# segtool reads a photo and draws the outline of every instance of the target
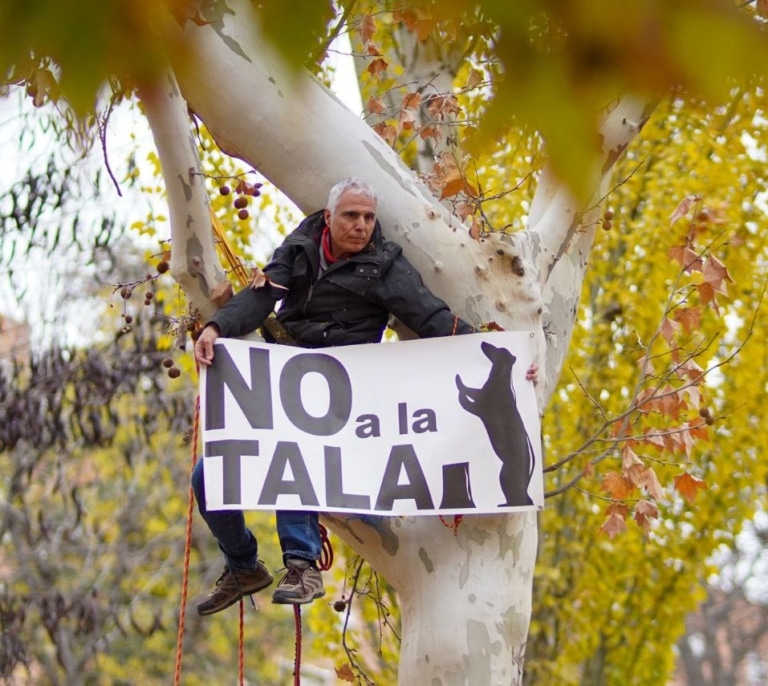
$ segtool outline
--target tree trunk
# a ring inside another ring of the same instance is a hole
[[[474,324],[495,321],[507,330],[531,330],[538,341],[540,364],[545,353],[543,289],[552,270],[565,262],[565,246],[575,234],[576,206],[559,190],[534,206],[542,218],[538,231],[492,237],[481,244],[469,238],[466,228],[447,213],[377,135],[308,74],[289,74],[259,34],[249,2],[234,0],[227,5],[236,13],[209,18],[210,25],[185,25],[183,33],[187,56],[173,65],[184,97],[226,153],[247,161],[307,212],[324,207],[330,185],[347,175],[365,178],[380,194],[378,214],[387,237],[397,241],[432,290],[446,300],[455,312]],[[398,590],[403,620],[400,684],[491,686],[520,683],[531,608],[531,594],[537,542],[537,514],[524,514],[465,517],[455,532],[435,517],[379,518],[325,517],[335,532],[362,555]],[[549,313],[561,331],[569,330],[587,256],[583,253],[581,268],[568,271],[572,276],[558,302],[570,304]],[[184,195],[169,193],[169,202],[182,204],[171,216],[175,249],[193,244],[180,238],[187,232],[185,217],[200,215]],[[190,162],[165,154],[158,141],[165,179],[187,179]],[[540,376],[537,397],[541,411],[560,373],[549,363]],[[166,91],[167,106],[179,109],[172,88]],[[167,29],[177,35],[179,27],[169,22]],[[152,121],[156,138],[166,135],[155,128],[156,116]]]

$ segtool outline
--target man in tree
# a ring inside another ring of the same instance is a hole
[[[210,365],[214,358],[214,343],[219,336],[238,337],[262,327],[265,340],[312,348],[379,342],[392,314],[422,338],[471,333],[475,328],[451,313],[446,303],[430,292],[396,243],[384,239],[376,217],[377,199],[373,190],[363,181],[346,178],[331,189],[326,208],[307,217],[279,246],[263,272],[258,272],[250,288],[243,289],[212,317],[195,344],[195,358],[200,364]],[[274,579],[257,556],[257,540],[246,527],[241,510],[208,511],[205,505],[203,460],[198,461],[191,479],[201,515],[218,541],[227,564],[213,591],[197,607],[201,615],[213,614],[270,585]],[[304,604],[326,594],[316,562],[322,549],[317,512],[277,511],[277,530],[287,571],[273,594],[273,604]],[[283,300],[276,317],[270,317],[278,300]],[[536,369],[533,365],[527,375],[534,379]]]

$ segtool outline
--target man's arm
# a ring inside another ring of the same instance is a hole
[[[431,292],[424,284],[417,271],[401,253],[393,262],[378,287],[374,289],[374,295],[383,307],[419,336],[423,338],[475,333],[474,327],[454,315],[446,303]]]

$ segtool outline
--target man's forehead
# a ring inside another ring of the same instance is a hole
[[[377,204],[375,200],[366,195],[354,190],[347,190],[340,196],[338,206],[344,205],[347,210],[353,207],[359,207],[365,209],[365,210],[376,209]]]

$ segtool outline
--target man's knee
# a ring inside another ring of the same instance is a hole
[[[191,475],[191,485],[198,503],[204,502],[204,482],[203,459],[201,458],[197,460]]]

